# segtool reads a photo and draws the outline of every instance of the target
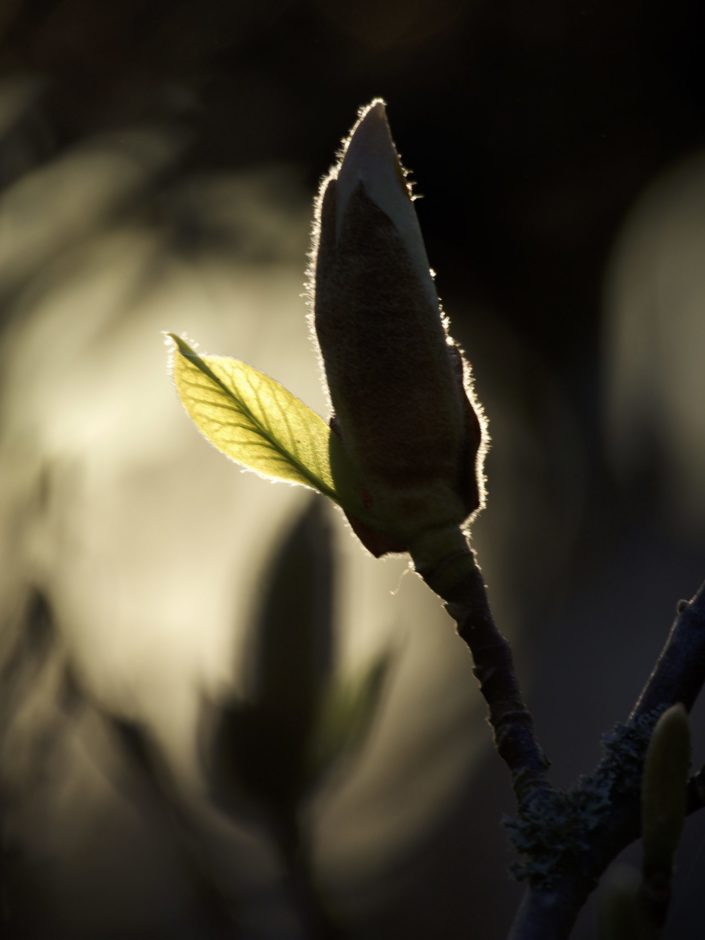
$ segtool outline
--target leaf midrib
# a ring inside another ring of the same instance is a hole
[[[294,455],[287,451],[266,427],[256,417],[245,403],[219,378],[202,358],[182,340],[173,335],[169,334],[176,343],[178,352],[191,362],[204,374],[214,382],[228,397],[234,401],[239,409],[254,426],[259,434],[266,439],[273,449],[298,470],[304,478],[312,483],[314,487],[339,504],[337,493],[322,480],[316,476]],[[317,413],[311,411],[317,420],[321,420]]]

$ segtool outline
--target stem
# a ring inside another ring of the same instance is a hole
[[[657,708],[662,709],[681,701],[689,712],[702,689],[705,678],[705,582],[691,600],[678,602],[677,615],[653,671],[639,697],[630,717],[634,717]]]
[[[446,601],[446,610],[456,622],[458,634],[468,647],[474,662],[473,671],[488,706],[488,719],[493,729],[496,749],[510,771],[520,810],[538,797],[551,791],[546,775],[549,763],[535,736],[532,717],[524,703],[515,673],[511,646],[494,624],[484,583],[474,554],[460,530],[445,530],[437,540],[416,546],[412,556],[417,571],[431,589]],[[440,554],[442,561],[435,560]]]
[[[308,848],[297,821],[287,818],[278,820],[274,827],[274,835],[285,866],[293,905],[298,917],[304,936],[309,940],[343,940],[344,934],[340,927],[329,917],[315,884]]]

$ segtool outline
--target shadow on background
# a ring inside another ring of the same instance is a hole
[[[647,14],[638,3],[496,7],[482,2],[322,3],[13,1],[0,10],[0,299],[0,729],[3,915],[8,938],[300,936],[287,868],[258,812],[225,810],[212,792],[203,712],[253,697],[249,659],[277,547],[310,506],[307,492],[244,475],[205,445],[186,420],[167,375],[161,329],[184,331],[207,351],[233,355],[276,377],[320,413],[327,413],[301,299],[313,194],[358,106],[376,94],[387,98],[394,135],[426,198],[416,202],[446,308],[473,364],[494,440],[488,461],[489,503],[474,532],[499,624],[515,640],[532,707],[558,779],[567,784],[597,760],[599,735],[626,714],[662,642],[677,599],[692,593],[703,576],[705,518],[702,350],[705,346],[703,88],[698,62],[702,12],[684,3]],[[337,589],[330,602],[335,666],[324,671],[349,679],[389,649],[394,654],[378,714],[360,748],[307,802],[305,819],[317,885],[349,937],[502,937],[520,889],[505,876],[510,857],[498,819],[513,808],[504,772],[491,754],[469,663],[442,612],[398,559],[379,563],[364,555],[337,514],[323,509]],[[702,820],[687,827],[672,917],[673,936],[700,936]],[[597,934],[592,906],[575,931],[580,939]],[[276,732],[261,753],[276,767]],[[318,598],[331,589],[323,573]]]

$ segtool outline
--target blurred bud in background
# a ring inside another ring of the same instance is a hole
[[[604,339],[605,346],[604,399],[609,456],[626,491],[648,501],[652,513],[671,526],[692,537],[705,532],[705,438],[703,416],[705,389],[703,354],[705,347],[705,157],[698,155],[668,171],[649,187],[628,214],[613,256],[606,292]]]

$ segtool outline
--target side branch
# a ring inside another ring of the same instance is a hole
[[[455,551],[438,565],[429,565],[414,557],[416,570],[434,592],[445,600],[448,613],[456,621],[458,633],[470,650],[474,664],[473,671],[489,709],[488,719],[493,729],[496,749],[510,770],[519,808],[525,807],[536,797],[550,790],[546,775],[549,763],[536,738],[531,714],[524,703],[514,669],[511,647],[494,623],[482,577],[473,552],[463,538],[463,543],[456,542]]]
[[[680,701],[690,711],[705,682],[705,582],[690,601],[681,601],[678,606],[678,613],[653,671],[639,697],[630,717],[632,719],[656,709],[661,710]]]
[[[608,798],[603,816],[589,835],[589,839],[583,850],[578,852],[552,885],[531,884],[518,913],[509,940],[566,940],[577,913],[606,868],[622,850],[640,835],[640,765],[643,755],[639,759],[637,783],[629,781],[633,774],[625,774],[633,758],[634,745],[642,736],[645,751],[653,725],[661,713],[671,705],[681,701],[688,710],[692,707],[705,681],[705,584],[691,600],[678,605],[678,614],[655,666],[629,717],[613,744],[613,756],[603,760],[594,773],[585,777],[574,792],[578,796],[589,797],[591,788],[609,781],[614,768],[624,779],[617,777],[607,791]],[[705,767],[691,778],[688,785],[688,811],[692,812],[705,805]],[[630,748],[622,753],[623,747],[628,744]],[[633,733],[637,736],[630,742]]]
[[[658,660],[626,723],[618,726],[603,740],[604,755],[599,765],[570,791],[556,791],[547,780],[548,763],[535,735],[532,718],[522,699],[509,644],[494,624],[482,577],[471,549],[460,532],[445,530],[433,533],[411,552],[416,571],[445,603],[474,659],[474,673],[487,704],[497,750],[511,772],[520,815],[513,841],[529,861],[524,870],[530,885],[510,932],[511,940],[566,940],[579,910],[611,861],[640,834],[640,789],[643,760],[653,727],[661,712],[679,701],[690,711],[705,682],[705,583],[690,601],[679,603],[678,613]],[[705,804],[705,768],[688,782],[689,811]],[[574,837],[565,839],[565,827]]]

